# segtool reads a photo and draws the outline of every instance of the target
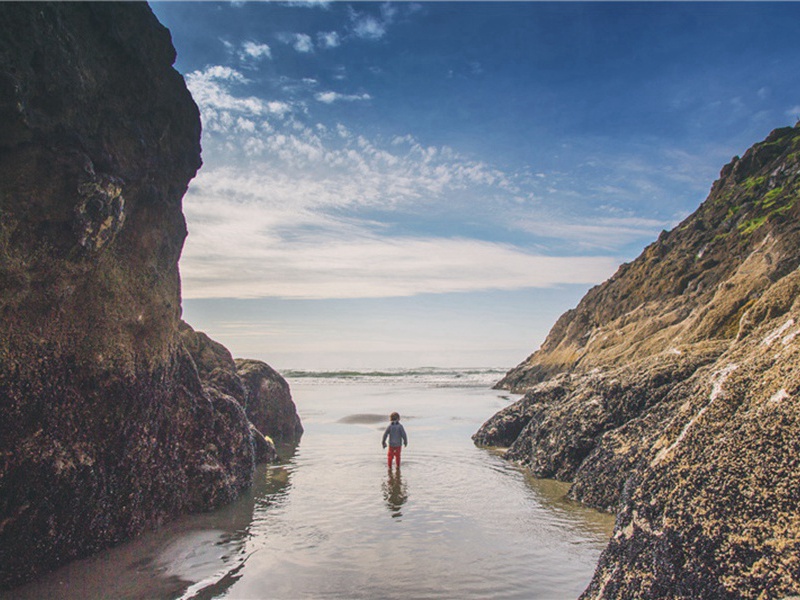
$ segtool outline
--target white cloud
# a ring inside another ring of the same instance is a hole
[[[230,179],[213,182],[214,174],[206,174],[192,187],[184,205],[190,225],[190,234],[181,263],[184,298],[234,297],[239,298],[275,297],[290,298],[366,298],[408,296],[420,294],[553,286],[565,283],[596,283],[611,275],[618,263],[610,257],[558,257],[533,255],[511,245],[459,238],[413,237],[390,237],[379,235],[364,223],[334,217],[286,203],[294,194],[291,181],[276,181],[269,187],[262,187],[264,180],[244,185],[252,188],[250,194],[242,194],[242,180]]]
[[[366,101],[372,99],[370,95],[366,93],[360,94],[348,95],[330,91],[316,93],[315,97],[317,101],[328,104],[331,104],[338,101]]]
[[[251,83],[237,70],[218,66],[189,74],[186,79],[203,113],[205,152],[224,157],[228,166],[205,167],[193,182],[184,204],[190,233],[181,263],[186,298],[277,296],[291,298],[381,297],[491,289],[515,289],[571,283],[598,283],[612,273],[618,262],[613,256],[626,241],[654,235],[663,223],[620,216],[569,222],[561,214],[543,215],[538,195],[544,186],[563,187],[557,173],[538,178],[535,172],[515,175],[462,155],[447,146],[428,146],[409,134],[379,142],[341,125],[315,123],[307,106],[236,94]],[[526,232],[529,245],[537,238],[559,239],[570,256],[544,256],[521,246],[459,237],[457,232],[474,229],[493,231],[497,240],[510,233]],[[314,96],[319,102],[366,101],[369,94],[347,95],[329,91]],[[402,223],[423,221],[430,215],[439,220],[422,235]],[[602,251],[608,256],[571,256]]]
[[[581,249],[614,251],[624,245],[632,242],[655,239],[660,231],[672,228],[676,223],[637,217],[599,217],[580,220],[567,221],[561,217],[540,215],[538,219],[519,218],[509,222],[509,227],[517,228],[540,237],[561,240]],[[603,211],[608,212],[613,210],[607,207]]]
[[[417,144],[415,139],[411,134],[407,134],[403,136],[395,136],[392,140],[392,145],[411,144]]]
[[[314,46],[313,39],[308,34],[298,33],[283,33],[278,35],[278,39],[282,42],[293,47],[297,52],[304,53],[312,53],[314,50]]]
[[[371,16],[363,16],[354,22],[353,27],[353,31],[357,37],[375,40],[382,38],[386,32],[386,25]]]
[[[357,38],[374,41],[382,39],[386,35],[388,28],[396,19],[401,14],[401,10],[407,15],[415,14],[422,7],[418,4],[409,3],[403,7],[403,3],[396,3],[384,2],[380,7],[380,16],[369,15],[365,12],[360,12],[350,7],[350,32]]]
[[[800,120],[800,105],[796,105],[786,111],[786,115],[792,118]]]
[[[358,38],[370,40],[377,40],[382,38],[386,33],[387,27],[396,12],[392,11],[388,12],[385,10],[382,11],[382,18],[377,18],[371,15],[357,11],[351,7],[350,10],[350,16],[352,33]]]
[[[248,41],[243,43],[240,53],[240,58],[245,59],[253,59],[258,60],[264,58],[272,58],[270,47],[266,44]]]
[[[314,51],[314,46],[312,38],[306,34],[295,34],[293,46],[296,51],[303,53],[310,53]]]
[[[272,114],[280,116],[292,111],[292,107],[288,103],[280,101],[270,101],[266,103],[267,111]]]
[[[253,96],[247,97],[235,96],[229,92],[230,84],[239,84],[246,83],[247,79],[238,71],[229,67],[217,66],[207,67],[204,71],[195,71],[186,75],[187,86],[191,92],[201,111],[213,111],[220,110],[233,111],[251,115],[259,115],[267,112],[266,103],[260,98]],[[208,124],[204,117],[204,125]]]
[[[346,139],[351,137],[352,135],[345,125],[337,122],[336,129],[337,133],[341,138]]]
[[[187,85],[201,112],[204,132],[208,132],[226,135],[235,135],[242,132],[242,128],[237,127],[243,117],[252,122],[255,117],[265,118],[271,116],[282,118],[293,110],[291,105],[282,101],[269,101],[256,96],[242,96],[232,93],[236,87],[248,84],[249,80],[240,71],[224,66],[209,66],[205,70],[191,72],[185,76]],[[266,122],[262,122],[263,129],[271,129]],[[244,131],[252,131],[251,127]]]
[[[312,8],[328,8],[329,4],[334,0],[289,0],[286,4],[291,7]]]
[[[341,39],[338,33],[334,31],[330,32],[321,32],[317,34],[318,43],[321,48],[328,49],[339,47],[341,43]]]
[[[195,80],[210,81],[224,81],[240,83],[247,83],[248,81],[244,75],[235,69],[229,67],[216,65],[207,67],[204,71],[197,71],[190,73],[187,77]]]

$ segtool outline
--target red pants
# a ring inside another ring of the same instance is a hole
[[[398,446],[394,447],[390,445],[387,456],[387,463],[389,468],[391,468],[392,460],[394,458],[397,466],[399,469],[400,465],[401,452],[402,446]]]

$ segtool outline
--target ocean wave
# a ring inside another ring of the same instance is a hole
[[[285,370],[281,373],[286,379],[305,384],[362,383],[378,383],[386,385],[401,385],[406,384],[425,385],[433,387],[491,387],[506,374],[507,368],[465,368],[461,369],[426,367],[408,369],[393,369],[360,371],[350,370],[322,371],[294,370]]]

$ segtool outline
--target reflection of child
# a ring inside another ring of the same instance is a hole
[[[400,417],[397,412],[393,412],[390,416],[391,423],[386,429],[383,435],[382,442],[382,447],[386,449],[386,441],[388,436],[389,442],[389,450],[387,456],[387,463],[389,468],[391,468],[393,457],[399,470],[402,445],[407,446],[407,436],[403,426],[400,422]]]
[[[392,518],[398,518],[402,517],[402,509],[408,498],[407,488],[401,478],[400,468],[394,471],[390,468],[388,474],[388,481],[383,482],[383,494],[386,506],[391,513]]]

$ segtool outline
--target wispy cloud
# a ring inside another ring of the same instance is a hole
[[[611,274],[618,263],[621,244],[652,237],[666,224],[654,219],[639,219],[633,214],[615,214],[613,207],[588,211],[579,218],[566,218],[564,210],[544,210],[538,196],[580,201],[563,174],[531,170],[527,175],[511,173],[443,146],[427,146],[411,135],[399,135],[386,140],[370,139],[341,124],[316,123],[312,107],[299,100],[294,104],[247,95],[251,82],[241,72],[228,67],[214,66],[187,75],[187,82],[204,114],[204,149],[225,157],[225,162],[203,169],[186,194],[185,209],[191,231],[181,263],[186,298],[236,297],[345,298],[408,296],[416,294],[598,283]],[[310,82],[292,88],[322,103],[368,101],[369,94],[314,93]],[[422,235],[400,226],[405,219],[419,220],[434,216],[443,224]],[[614,197],[627,191],[613,187],[591,190],[598,197]],[[494,233],[481,239],[468,239],[462,231],[477,228]],[[549,253],[533,251],[544,240],[560,240]],[[518,245],[502,242],[504,237],[517,239]],[[628,166],[636,176],[636,162]]]
[[[203,109],[222,109],[250,115],[259,115],[267,112],[267,103],[259,97],[253,96],[239,96],[231,93],[231,84],[242,84],[248,81],[242,73],[229,67],[221,66],[213,66],[201,71],[190,72],[186,77],[187,85],[199,107]]]
[[[261,118],[269,116],[282,117],[293,110],[288,103],[277,100],[268,100],[255,96],[240,95],[233,93],[237,87],[246,85],[249,81],[240,71],[226,66],[211,66],[201,71],[195,71],[186,75],[186,83],[200,109],[205,131],[227,134],[245,132],[254,133],[257,125],[266,132],[271,131],[271,126]]]
[[[357,37],[376,40],[382,38],[386,32],[386,24],[373,17],[368,15],[366,16],[361,16],[354,20],[353,27],[353,31]]]
[[[286,4],[291,7],[310,8],[327,8],[333,0],[287,0]]]
[[[338,101],[366,101],[372,99],[370,95],[366,93],[358,94],[342,94],[331,91],[316,93],[315,97],[317,101],[328,104],[331,104]]]
[[[304,53],[310,53],[314,51],[314,44],[310,35],[299,33],[293,35],[293,47],[297,52]]]
[[[350,8],[351,31],[358,38],[369,40],[378,40],[382,38],[386,35],[388,26],[393,22],[398,12],[398,8],[390,3],[385,3],[381,5],[380,16],[376,16]]]
[[[250,41],[245,41],[242,45],[241,49],[239,53],[240,58],[244,60],[251,59],[257,60],[265,58],[269,59],[272,57],[270,48],[267,44]]]
[[[591,220],[567,220],[562,216],[551,215],[540,219],[522,218],[509,222],[509,228],[518,228],[542,238],[547,238],[571,245],[576,249],[597,251],[618,252],[620,247],[633,242],[654,239],[662,229],[671,229],[676,223],[632,216],[622,217],[598,217]]]
[[[329,49],[338,47],[341,43],[341,38],[339,34],[335,31],[329,32],[321,32],[317,34],[318,45],[324,49]]]
[[[203,174],[186,199],[186,215],[193,225],[181,263],[184,296],[188,298],[234,297],[239,298],[273,297],[292,298],[367,298],[409,296],[420,294],[551,286],[566,283],[596,283],[613,273],[618,261],[608,257],[564,257],[538,256],[511,245],[459,238],[383,236],[364,222],[333,217],[288,203],[295,197],[295,191],[283,184],[262,189],[261,196],[243,197],[238,189],[217,185],[205,186],[203,181],[215,178],[212,174]]]
[[[310,35],[303,33],[282,33],[277,35],[277,39],[281,42],[290,46],[297,52],[306,54],[313,53],[315,48],[313,40]]]

